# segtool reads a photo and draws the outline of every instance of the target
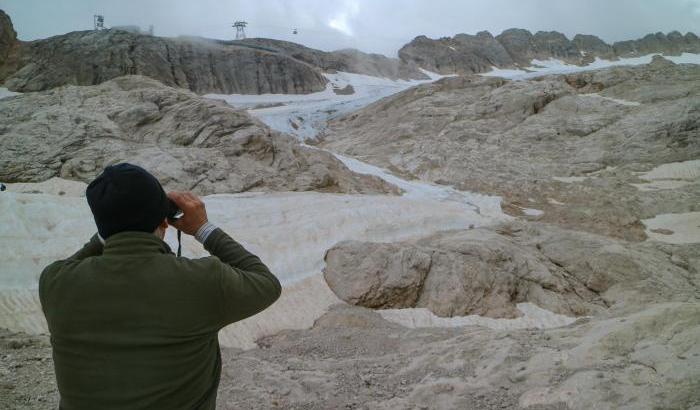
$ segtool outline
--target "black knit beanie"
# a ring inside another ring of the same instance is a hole
[[[167,216],[169,205],[167,196],[158,180],[143,168],[127,163],[121,163],[113,166],[109,166],[94,180],[88,186],[86,192],[87,201],[94,217],[100,236],[105,239],[116,233],[127,231],[139,231],[152,233]]]

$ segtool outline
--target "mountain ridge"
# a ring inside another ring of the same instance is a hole
[[[461,33],[454,36],[431,39],[425,36],[418,36],[399,50],[399,58],[406,63],[414,63],[424,69],[443,74],[460,74],[479,73],[489,71],[493,68],[522,68],[530,66],[534,60],[558,59],[570,64],[581,65],[588,65],[597,58],[615,60],[658,53],[666,55],[679,55],[683,53],[700,53],[700,39],[693,33],[689,32],[684,35],[677,31],[673,31],[666,34],[660,32],[649,34],[639,39],[619,41],[610,45],[595,35],[577,33],[571,41],[565,34],[555,31],[539,31],[534,34],[525,29],[511,28],[496,36],[487,31],[481,31],[474,35]]]

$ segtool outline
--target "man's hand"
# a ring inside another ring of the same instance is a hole
[[[189,192],[169,192],[168,197],[175,202],[179,209],[183,212],[183,216],[177,220],[169,223],[177,229],[189,235],[194,236],[202,225],[208,222],[208,218],[204,204],[199,197]]]

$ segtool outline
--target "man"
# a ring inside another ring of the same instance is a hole
[[[127,163],[108,167],[87,187],[86,196],[99,232],[79,251],[67,259],[52,263],[41,274],[39,286],[40,299],[50,332],[61,409],[214,409],[221,370],[221,359],[217,333],[224,326],[258,313],[276,301],[281,291],[280,283],[264,264],[220,229],[209,223],[203,202],[191,193],[165,193],[158,180],[142,168]],[[171,224],[184,233],[194,236],[212,256],[199,259],[176,257],[162,239],[168,226],[169,197],[185,215]]]

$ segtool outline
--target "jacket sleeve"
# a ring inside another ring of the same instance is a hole
[[[205,249],[221,261],[221,286],[222,326],[247,318],[263,310],[275,302],[281,294],[281,286],[278,280],[261,261],[258,257],[248,251],[219,228],[218,228],[209,235],[204,244]]]

